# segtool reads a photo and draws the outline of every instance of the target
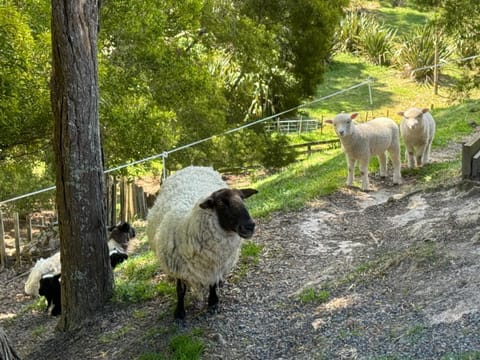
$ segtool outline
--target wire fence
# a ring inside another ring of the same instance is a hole
[[[374,80],[368,77],[365,81],[325,96],[297,106],[270,116],[265,117],[226,131],[220,134],[210,136],[179,147],[156,154],[142,159],[127,163],[105,170],[104,173],[107,174],[129,167],[137,165],[157,159],[161,158],[162,160],[163,178],[166,178],[166,160],[170,154],[187,149],[206,142],[218,137],[227,135],[282,116],[300,109],[309,107],[315,104],[363,86],[368,86],[369,100],[371,106],[373,103],[373,98],[371,86]],[[51,186],[39,190],[21,195],[1,201],[0,202],[0,206],[22,199],[50,191],[55,190],[57,186]]]

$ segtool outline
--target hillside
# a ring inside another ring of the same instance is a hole
[[[177,358],[169,339],[192,339],[204,345],[203,359],[476,359],[479,355],[480,308],[477,300],[480,294],[478,255],[480,247],[480,188],[479,184],[452,179],[449,184],[419,192],[413,177],[408,178],[404,185],[395,187],[374,177],[372,181],[377,191],[367,193],[345,188],[298,211],[275,213],[270,220],[260,220],[255,241],[262,249],[258,262],[249,264],[248,271],[237,270],[220,292],[221,311],[214,315],[205,314],[204,302],[191,302],[188,306],[189,317],[185,328],[179,327],[173,320],[172,311],[175,300],[170,296],[159,296],[150,301],[109,307],[84,331],[66,336],[54,332],[56,320],[40,310],[24,310],[30,299],[21,296],[23,284],[19,281],[6,284],[6,273],[2,272],[1,291],[3,295],[0,307],[2,313],[17,311],[24,308],[16,318],[1,321],[23,359],[150,359]]]

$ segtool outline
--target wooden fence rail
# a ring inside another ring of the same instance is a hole
[[[43,245],[39,243],[35,244],[36,239],[35,237],[43,231],[53,226],[56,226],[58,222],[56,214],[52,212],[51,216],[38,216],[28,215],[21,218],[18,213],[8,215],[0,211],[0,267],[20,266],[25,257],[30,261],[31,253],[27,254],[27,250]],[[125,221],[132,222],[136,219],[145,219],[148,211],[147,206],[147,196],[142,187],[138,186],[132,181],[124,177],[107,176],[105,180],[105,188],[106,222],[107,226],[114,225],[121,221]]]

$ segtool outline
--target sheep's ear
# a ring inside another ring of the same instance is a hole
[[[333,124],[333,120],[332,119],[328,119],[323,122],[330,124]]]
[[[354,114],[353,112],[350,116],[351,119],[355,119],[358,115],[358,114],[356,111]]]
[[[214,201],[213,197],[209,196],[209,197],[205,199],[202,203],[199,204],[200,208],[204,209],[213,208],[214,206]]]
[[[430,111],[429,110],[428,108],[424,108],[423,110],[422,108],[422,113],[424,113],[424,114]]]
[[[244,198],[247,198],[259,192],[255,189],[247,188],[249,189],[244,189],[238,190],[242,193],[242,197]]]
[[[110,233],[116,226],[117,225],[113,225],[107,228]]]
[[[404,112],[402,111],[397,113],[397,114],[401,116],[404,116]]]

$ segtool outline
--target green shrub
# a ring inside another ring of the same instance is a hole
[[[412,77],[419,82],[432,82],[433,80],[435,57],[435,26],[431,23],[421,26],[416,26],[412,32],[402,36],[399,48],[395,55],[395,62],[397,66],[405,71],[405,74]],[[440,63],[448,59],[452,52],[445,36],[439,30],[438,35],[438,62]]]
[[[364,28],[359,35],[358,46],[361,54],[367,58],[371,62],[376,65],[390,65],[394,47],[394,43],[396,35],[396,30],[388,28],[382,24],[377,23],[373,23],[369,26]]]
[[[367,29],[375,24],[377,24],[375,19],[367,14],[354,11],[355,12],[348,12],[340,23],[340,25],[334,36],[334,44],[333,49],[337,52],[346,52],[355,54],[359,52],[359,41],[360,35],[363,29]]]

